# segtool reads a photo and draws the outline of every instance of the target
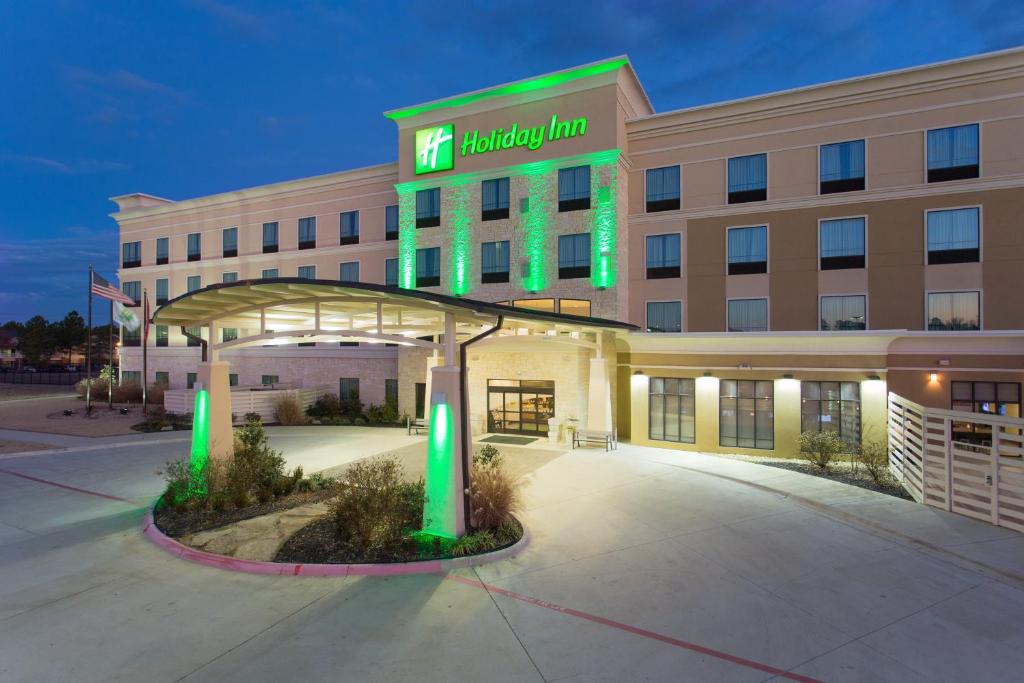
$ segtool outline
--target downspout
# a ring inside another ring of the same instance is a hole
[[[208,342],[201,337],[192,334],[188,332],[186,326],[181,326],[181,332],[187,339],[198,342],[201,347],[201,362],[207,362],[207,346]]]
[[[472,462],[470,456],[469,439],[465,436],[471,433],[471,426],[468,421],[467,408],[467,395],[468,389],[466,348],[500,330],[503,324],[503,315],[498,315],[495,326],[468,340],[460,345],[460,380],[462,384],[462,389],[460,393],[460,411],[463,434],[461,440],[461,456],[462,460],[464,517],[467,528],[471,525],[470,491],[470,468]]]

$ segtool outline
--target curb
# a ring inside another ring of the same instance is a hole
[[[366,563],[346,564],[324,563],[283,563],[235,558],[194,549],[167,536],[157,528],[154,522],[152,508],[147,508],[143,523],[143,533],[152,543],[180,559],[215,568],[243,573],[282,576],[323,577],[354,576],[396,576],[445,573],[453,570],[472,567],[513,557],[524,549],[530,540],[530,533],[523,524],[523,537],[512,546],[484,554],[466,557],[398,563]]]

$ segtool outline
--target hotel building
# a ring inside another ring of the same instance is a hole
[[[837,429],[847,439],[884,438],[887,390],[927,406],[1019,416],[1024,375],[1024,223],[1024,50],[1007,51],[686,109],[656,113],[628,59],[616,58],[385,113],[396,124],[398,159],[393,163],[179,201],[138,193],[113,197],[121,238],[120,280],[126,293],[159,304],[218,283],[285,278],[373,283],[537,310],[631,323],[637,330],[603,334],[596,349],[535,340],[518,346],[510,337],[483,341],[468,354],[470,417],[474,430],[544,435],[565,421],[597,425],[594,381],[602,381],[618,436],[636,443],[692,450],[762,453],[793,451],[800,430]],[[314,338],[225,350],[233,385],[321,385],[376,405],[392,398],[409,415],[423,415],[430,352],[369,338],[326,341]],[[147,381],[184,389],[194,381],[201,350],[179,330],[160,327],[151,332]],[[141,354],[135,337],[122,340],[122,374],[140,380]],[[222,328],[214,344],[261,332]]]

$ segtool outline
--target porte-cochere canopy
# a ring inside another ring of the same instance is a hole
[[[585,344],[600,331],[635,331],[637,326],[617,321],[517,308],[416,290],[408,290],[374,284],[294,278],[248,280],[216,284],[180,296],[159,307],[153,317],[153,324],[189,327],[207,326],[249,331],[238,338],[220,342],[211,334],[211,347],[216,350],[277,343],[359,341],[442,348],[434,339],[445,333],[446,325],[454,323],[454,344],[466,341],[497,326],[500,317],[502,335],[524,335]]]

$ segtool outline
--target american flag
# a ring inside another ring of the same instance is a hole
[[[136,303],[133,299],[111,284],[97,273],[92,272],[91,293],[106,299],[127,305],[132,306]]]

